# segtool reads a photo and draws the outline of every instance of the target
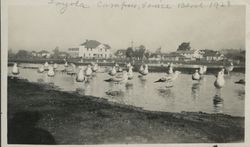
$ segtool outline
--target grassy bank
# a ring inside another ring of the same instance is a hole
[[[8,143],[13,144],[19,144],[23,143],[32,144],[88,144],[147,143],[181,143],[218,142],[240,142],[244,141],[244,118],[220,114],[212,114],[189,112],[176,113],[160,112],[152,112],[143,110],[139,108],[111,103],[103,99],[97,98],[90,96],[81,96],[76,93],[71,93],[58,91],[56,87],[41,84],[31,83],[24,80],[12,79],[8,78]]]

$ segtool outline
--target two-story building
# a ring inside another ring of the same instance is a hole
[[[110,58],[112,57],[111,48],[108,44],[104,44],[99,42],[95,40],[86,40],[85,42],[81,44],[79,48],[79,52],[78,56],[80,57],[87,58]]]

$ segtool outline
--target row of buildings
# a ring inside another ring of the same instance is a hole
[[[200,60],[213,61],[217,61],[222,60],[225,58],[223,54],[222,54],[218,51],[210,50],[207,49],[203,50],[195,50],[179,51],[167,53],[151,53],[148,59],[154,61],[163,61],[161,60],[170,61],[189,61]],[[118,58],[126,58],[126,50],[117,50],[117,52],[116,54]]]
[[[72,48],[68,48],[67,52],[59,52],[58,56],[62,58],[70,57],[73,58],[84,58],[99,59],[120,58],[126,58],[126,49],[117,50],[115,54],[113,52],[111,48],[108,44],[102,43],[98,41],[94,40],[86,40],[85,42],[81,44],[77,47]],[[150,53],[148,60],[164,61],[192,61],[196,60],[217,61],[222,60],[225,58],[223,54],[218,51],[210,50],[207,49],[203,50],[188,50],[178,51],[167,53],[158,52]],[[49,58],[53,55],[50,52],[43,50],[39,52],[32,52],[32,55],[38,57],[42,57]]]
[[[209,50],[205,49],[207,50],[193,50],[179,51],[168,53],[154,53],[150,56],[149,60],[161,60],[178,61],[192,61],[197,60],[214,61],[219,61],[224,59],[225,58],[224,55],[219,52],[220,51]]]
[[[107,44],[101,43],[95,40],[87,40],[78,47],[74,48],[70,48],[69,47],[68,52],[72,57],[93,58],[126,58],[126,49],[117,50],[114,56],[110,46]],[[205,60],[209,61],[214,60],[216,61],[224,59],[224,55],[217,51],[211,50],[188,50],[186,51],[179,51],[168,53],[151,53],[148,59],[151,60],[163,60],[176,61],[201,60]]]

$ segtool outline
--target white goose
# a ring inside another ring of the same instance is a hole
[[[128,69],[129,68],[131,67],[131,63],[129,62],[127,65]]]
[[[47,71],[49,66],[48,62],[46,61],[44,64],[44,70]]]
[[[200,74],[199,74],[197,69],[196,69],[194,74],[192,76],[192,80],[200,80],[201,78]]]
[[[231,62],[230,61],[230,65],[225,67],[226,70],[229,76],[229,73],[233,71],[234,67],[233,63]]]
[[[76,70],[76,65],[73,63],[69,64],[72,65],[65,70],[67,70],[67,74],[70,75],[75,75],[77,73]]]
[[[116,77],[105,80],[103,81],[109,82],[122,83],[126,83],[128,80],[128,76],[127,71],[123,71],[123,72],[122,76],[116,76]]]
[[[207,66],[203,66],[203,69],[204,75],[207,71]]]
[[[88,65],[86,70],[85,73],[86,76],[89,77],[92,75],[92,70],[90,65]]]
[[[176,80],[181,72],[179,71],[175,71],[174,74],[170,74],[165,77],[163,77],[153,83],[162,82],[172,82]]]
[[[66,60],[64,66],[67,67],[68,67],[68,62]]]
[[[202,75],[204,74],[204,69],[201,65],[199,69],[199,74]]]
[[[117,72],[116,73],[116,68],[115,65],[109,73],[109,75],[114,76],[115,76]]]
[[[52,66],[49,66],[48,70],[49,68],[47,75],[50,77],[54,77],[55,75],[55,74],[54,70]]]
[[[76,77],[76,81],[79,82],[83,82],[85,79],[84,73],[84,69],[82,68],[80,68],[80,70]]]
[[[216,79],[214,83],[214,86],[219,89],[223,87],[225,83],[224,74],[222,71],[219,71]]]
[[[140,72],[139,72],[142,76],[146,76],[149,72],[148,69],[148,65],[146,63],[144,70]]]
[[[97,72],[98,68],[98,64],[94,63],[92,67],[92,71],[95,72]]]
[[[205,74],[207,70],[207,66],[200,66],[199,71],[200,76],[201,75]]]
[[[17,63],[14,63],[12,70],[12,74],[14,75],[18,75],[20,73],[18,67],[17,68]]]
[[[128,78],[129,80],[133,79],[133,73],[132,68],[134,67],[130,66],[129,67],[128,74]]]
[[[44,71],[44,65],[40,66],[38,69],[38,73],[43,73]]]
[[[59,68],[58,67],[57,63],[54,63],[53,68],[55,69]]]
[[[141,64],[139,71],[139,73],[143,72],[144,70],[143,64],[142,66]]]
[[[173,65],[172,64],[173,63],[169,64],[169,68],[168,69],[167,74],[172,74],[173,72]]]

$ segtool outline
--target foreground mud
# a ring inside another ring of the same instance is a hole
[[[13,144],[114,144],[137,143],[205,143],[244,142],[244,117],[234,117],[229,115],[219,114],[209,114],[198,112],[184,112],[180,113],[158,112],[152,112],[143,110],[139,108],[109,102],[104,99],[88,96],[81,96],[77,93],[61,92],[55,87],[43,84],[30,83],[24,80],[14,79],[8,78],[8,143]]]

